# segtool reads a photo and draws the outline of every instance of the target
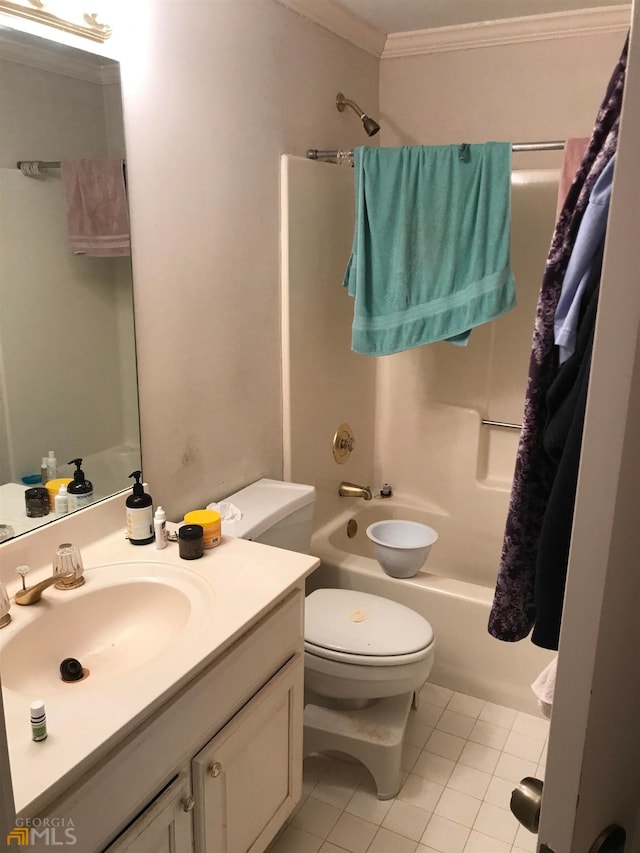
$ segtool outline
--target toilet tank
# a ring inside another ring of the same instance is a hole
[[[311,538],[313,515],[315,500],[315,487],[306,485],[263,478],[223,499],[242,510],[242,518],[235,522],[222,520],[222,535],[253,540],[265,544],[293,551],[308,553]]]

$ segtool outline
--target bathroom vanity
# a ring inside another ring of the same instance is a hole
[[[0,632],[0,648],[6,723],[18,824],[37,828],[35,848],[74,843],[83,851],[171,851],[262,852],[289,816],[301,792],[302,756],[304,578],[319,564],[316,558],[229,537],[197,561],[180,561],[175,544],[160,552],[152,546],[134,548],[123,538],[124,499],[122,494],[65,521],[0,546],[0,570],[12,596],[19,587],[10,574],[32,552],[28,586],[50,574],[50,557],[61,536],[81,547],[87,584],[77,590],[46,589],[37,605],[11,608],[12,623]],[[64,649],[82,662],[89,674],[81,681],[65,684],[51,668]],[[47,712],[48,738],[40,743],[30,740],[29,702],[43,698]]]

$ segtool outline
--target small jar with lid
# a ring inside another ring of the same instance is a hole
[[[204,509],[189,512],[185,514],[184,519],[185,524],[196,524],[202,526],[203,530],[203,543],[204,549],[209,549],[219,545],[222,539],[221,530],[221,516],[219,512],[212,510]]]
[[[196,559],[203,556],[204,544],[203,529],[201,525],[195,524],[185,524],[180,527],[178,531],[179,555],[181,559]]]
[[[51,507],[50,508],[49,494],[46,488],[42,487],[29,488],[25,492],[25,505],[27,517],[34,518],[44,517],[49,514]]]

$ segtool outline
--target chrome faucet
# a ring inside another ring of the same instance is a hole
[[[348,497],[355,497],[362,498],[367,501],[372,500],[372,493],[370,487],[357,485],[352,483],[342,482],[339,487],[339,491],[338,492],[339,496]]]
[[[18,591],[15,595],[15,600],[16,604],[26,606],[31,605],[40,601],[42,593],[46,588],[63,580],[70,582],[75,579],[75,574],[61,576],[59,573],[55,573],[54,575],[30,587]]]

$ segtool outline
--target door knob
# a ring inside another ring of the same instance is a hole
[[[543,789],[543,782],[537,778],[525,777],[512,792],[510,803],[510,809],[519,822],[532,833],[538,833]]]
[[[624,853],[624,849],[626,840],[626,833],[624,829],[616,824],[612,824],[601,833],[590,848],[588,853]]]

